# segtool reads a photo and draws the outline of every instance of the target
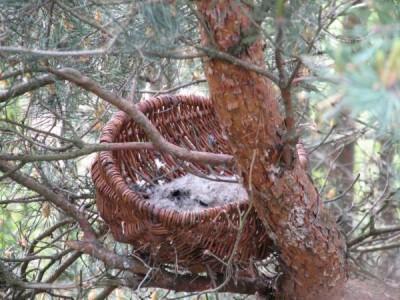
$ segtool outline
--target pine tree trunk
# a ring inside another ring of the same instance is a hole
[[[390,195],[393,190],[393,182],[395,177],[393,173],[393,163],[395,152],[395,147],[389,139],[383,139],[379,141],[380,147],[380,162],[377,189],[379,194],[385,193],[386,203],[386,207],[380,216],[380,221],[386,226],[390,226],[399,225],[400,221],[397,215],[397,209],[396,200]],[[391,249],[381,254],[380,263],[381,278],[395,281],[400,279],[400,249]]]
[[[340,220],[339,224],[344,232],[347,233],[351,231],[353,227],[353,218],[350,212],[349,212],[353,204],[353,189],[349,190],[347,189],[354,183],[354,176],[353,172],[354,168],[354,159],[355,143],[354,141],[347,144],[335,151],[330,156],[334,164],[331,173],[329,177],[330,185],[337,190],[337,194],[341,194],[347,190],[346,194],[338,201],[330,206],[330,212],[338,217],[340,216]],[[341,131],[350,130],[355,127],[354,121],[351,118],[350,111],[343,109],[341,113],[342,115],[338,122],[337,130]],[[337,148],[337,145],[333,146]]]
[[[281,251],[280,257],[287,273],[279,290],[281,299],[330,299],[328,294],[340,291],[346,279],[345,241],[335,224],[322,207],[316,189],[299,162],[294,146],[284,141],[286,130],[284,119],[278,107],[278,101],[271,82],[266,78],[244,68],[216,59],[210,59],[205,62],[205,72],[208,80],[210,92],[218,116],[231,145],[234,156],[238,164],[244,184],[248,191],[258,215],[268,229],[271,237]],[[249,18],[250,8],[234,0],[221,1],[205,0],[196,2],[198,9],[209,32],[202,31],[203,46],[214,47],[221,51],[230,53],[252,64],[265,67],[262,41],[258,39],[245,47],[241,43],[242,33],[252,32]]]

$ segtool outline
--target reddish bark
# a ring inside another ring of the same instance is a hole
[[[295,149],[291,144],[285,142],[284,136],[287,131],[272,84],[268,79],[253,72],[226,62],[211,58],[204,64],[211,95],[219,118],[223,125],[232,148],[234,156],[240,168],[245,186],[251,196],[258,215],[270,232],[271,237],[281,251],[281,258],[287,272],[280,291],[281,299],[329,299],[327,295],[334,290],[339,291],[346,279],[345,241],[335,224],[322,208],[316,189],[299,162]],[[202,38],[203,44],[210,46],[213,42],[220,51],[233,53],[241,59],[260,66],[264,66],[263,44],[259,39],[248,47],[242,48],[240,44],[243,32],[255,32],[249,29],[252,23],[249,19],[250,8],[233,0],[221,1],[198,1],[198,9],[208,27],[208,34],[203,29]],[[292,155],[289,160],[284,153]]]

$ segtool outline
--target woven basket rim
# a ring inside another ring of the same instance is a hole
[[[235,212],[242,211],[248,208],[249,199],[236,201],[219,206],[205,209],[200,211],[193,212],[189,211],[180,211],[164,208],[158,208],[156,205],[145,200],[142,196],[131,189],[126,182],[116,166],[117,162],[112,151],[103,151],[98,154],[98,159],[102,167],[106,165],[108,174],[113,174],[113,180],[108,184],[124,201],[133,202],[134,207],[138,207],[140,215],[149,217],[149,219],[173,226],[186,226],[215,219],[222,214],[230,215],[230,213]],[[205,106],[212,106],[211,100],[203,96],[185,95],[161,95],[150,99],[137,104],[137,108],[144,113],[156,110],[170,105],[183,103],[198,107]],[[110,120],[103,129],[100,139],[100,143],[111,143],[113,142],[125,123],[132,120],[125,112],[118,111]],[[140,150],[129,150],[132,151],[142,151]]]

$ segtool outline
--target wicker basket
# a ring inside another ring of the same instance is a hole
[[[193,268],[207,264],[214,268],[220,263],[218,259],[225,260],[231,255],[238,233],[239,218],[249,207],[247,201],[232,203],[220,207],[208,208],[199,212],[183,212],[158,208],[145,200],[142,194],[131,188],[133,184],[140,182],[156,183],[162,178],[165,182],[186,174],[188,169],[206,174],[212,171],[221,174],[233,174],[234,170],[227,168],[188,163],[176,159],[170,155],[150,150],[120,150],[100,152],[92,167],[92,175],[96,190],[97,206],[101,215],[110,228],[115,239],[121,242],[132,244],[136,253],[156,264],[177,264],[182,267]],[[148,117],[167,140],[177,145],[193,150],[227,153],[231,152],[222,135],[222,130],[214,113],[211,101],[202,97],[188,96],[160,96],[138,104],[138,108]],[[252,208],[246,220],[233,261],[238,265],[248,265],[250,260],[259,260],[268,256],[271,252],[272,243]],[[148,141],[144,132],[125,114],[119,111],[103,129],[100,143]],[[156,159],[163,163],[163,167],[157,167]]]

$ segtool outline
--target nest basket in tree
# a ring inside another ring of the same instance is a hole
[[[234,167],[204,165],[197,163],[189,163],[178,159],[167,153],[161,153],[155,150],[128,150],[103,151],[99,153],[92,167],[92,177],[95,185],[97,207],[102,217],[109,226],[114,237],[117,241],[133,245],[135,253],[155,264],[175,264],[189,269],[207,265],[214,268],[230,258],[237,265],[248,266],[250,261],[265,259],[271,252],[272,244],[261,222],[247,200],[227,204],[222,206],[209,208],[199,211],[183,211],[161,208],[145,199],[143,192],[137,191],[131,187],[140,182],[157,184],[162,180],[166,182],[185,175],[188,171],[206,174],[218,174],[231,175],[235,173]],[[214,111],[212,102],[206,98],[195,96],[173,96],[169,95],[156,97],[138,104],[138,108],[144,113],[168,141],[191,150],[205,151],[217,153],[231,153],[230,149]],[[147,136],[135,122],[123,112],[117,112],[104,128],[101,137],[101,143],[132,142],[149,142]],[[248,212],[241,229],[240,221]],[[156,159],[161,162],[162,168],[157,164]]]

